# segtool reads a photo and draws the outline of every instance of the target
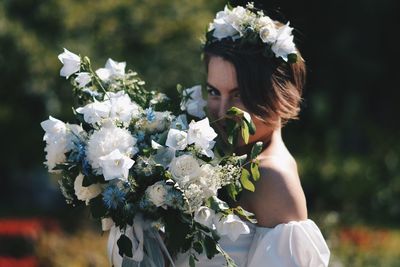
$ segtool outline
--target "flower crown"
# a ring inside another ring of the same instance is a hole
[[[219,11],[214,19],[210,24],[206,34],[206,46],[212,43],[231,38],[232,42],[240,41],[240,45],[249,44],[264,46],[263,55],[267,57],[273,57],[280,58],[289,63],[297,63],[298,57],[296,47],[293,41],[293,37],[292,32],[293,28],[289,26],[289,22],[285,25],[273,20],[264,14],[262,10],[256,10],[253,3],[248,3],[245,8],[241,6],[233,7],[226,5],[223,11]]]

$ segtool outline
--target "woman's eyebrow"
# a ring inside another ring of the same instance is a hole
[[[206,83],[207,85],[207,87],[209,87],[215,90],[219,91],[216,87],[212,85],[208,82]]]
[[[219,89],[212,85],[208,82],[207,83],[206,82],[207,86],[215,90],[220,91]],[[231,88],[233,89],[229,90],[229,93],[233,93],[240,90],[239,89],[238,87],[234,87],[236,88]]]

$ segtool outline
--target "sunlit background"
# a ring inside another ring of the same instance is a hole
[[[223,8],[225,1],[195,0],[153,0],[149,1],[135,0],[0,0],[0,117],[0,266],[108,266],[106,255],[106,234],[102,235],[99,223],[93,220],[86,209],[67,206],[59,190],[56,176],[50,176],[44,166],[44,151],[43,132],[39,124],[51,114],[64,121],[72,120],[72,96],[68,82],[59,76],[60,63],[56,57],[64,47],[76,53],[89,56],[96,68],[102,67],[108,57],[118,61],[127,61],[127,68],[136,70],[151,88],[174,94],[177,82],[187,87],[205,82],[205,72],[200,57],[200,39],[215,12]],[[398,55],[398,44],[394,41],[397,4],[396,0],[330,1],[271,1],[265,1],[264,8],[289,19],[296,29],[295,36],[308,66],[308,80],[300,120],[289,123],[283,130],[284,141],[298,163],[303,186],[308,200],[309,215],[320,227],[332,251],[331,266],[400,266],[400,174],[399,109],[398,67],[393,67]]]

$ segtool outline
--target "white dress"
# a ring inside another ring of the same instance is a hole
[[[300,221],[292,221],[288,223],[280,224],[273,228],[259,227],[246,221],[250,229],[250,234],[242,235],[233,243],[227,236],[222,236],[220,240],[221,247],[233,258],[238,267],[257,267],[261,266],[280,267],[323,267],[328,266],[330,255],[330,251],[317,225],[311,219]],[[209,260],[204,253],[198,256],[199,261],[196,263],[196,267],[216,267],[225,266],[225,261],[222,255],[219,254]],[[175,263],[175,267],[189,267],[188,254],[180,254]]]

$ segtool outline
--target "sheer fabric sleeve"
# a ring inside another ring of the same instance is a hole
[[[278,267],[324,267],[328,266],[330,255],[330,251],[320,230],[316,224],[311,219],[301,221],[294,221],[284,224],[280,224],[273,228],[256,227],[254,238],[249,250],[247,265],[249,267],[269,266]]]

